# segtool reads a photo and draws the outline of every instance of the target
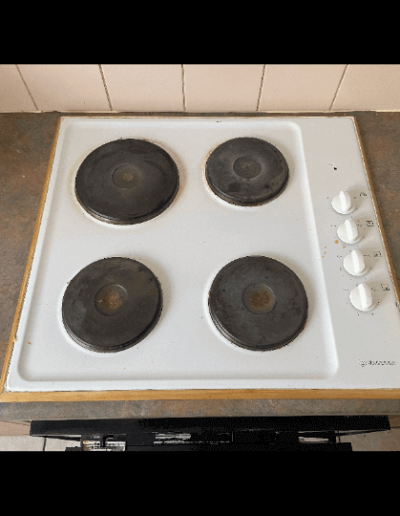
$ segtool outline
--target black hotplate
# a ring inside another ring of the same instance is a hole
[[[230,203],[245,206],[252,206],[266,203],[277,197],[283,190],[287,183],[289,175],[288,165],[282,153],[272,144],[262,139],[249,137],[230,139],[221,144],[212,151],[206,163],[206,179],[213,192],[222,199]]]
[[[169,154],[159,146],[145,140],[133,139],[121,139],[104,144],[97,148],[88,155],[82,163],[77,172],[75,184],[75,190],[77,198],[83,207],[92,215],[101,220],[116,224],[137,224],[151,219],[159,215],[170,206],[177,193],[179,186],[179,175],[177,166]]]
[[[231,342],[243,348],[255,351],[264,351],[278,349],[288,344],[296,338],[304,327],[307,319],[308,305],[306,293],[302,283],[296,274],[284,264],[274,259],[263,256],[247,256],[233,261],[229,263],[219,271],[212,284],[209,294],[209,308],[212,319],[219,331]]]
[[[62,316],[64,325],[68,333],[75,342],[88,349],[99,352],[117,352],[133,346],[145,338],[155,326],[159,318],[162,307],[162,294],[160,285],[155,275],[146,266],[139,262],[131,259],[119,257],[113,257],[100,260],[92,263],[83,269],[70,281],[64,295],[62,305]]]

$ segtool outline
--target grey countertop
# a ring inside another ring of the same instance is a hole
[[[2,370],[27,259],[57,123],[60,116],[84,116],[88,113],[53,113],[20,113],[0,114],[0,366]],[[77,402],[20,402],[0,403],[0,420],[11,421],[124,418],[206,417],[249,416],[363,415],[391,415],[400,414],[400,399],[236,399],[210,399],[204,400],[93,401]],[[358,124],[388,245],[397,279],[400,285],[400,128],[400,112],[341,112],[337,113],[302,113],[308,116],[355,116]],[[121,115],[137,115],[137,113],[121,113]],[[294,116],[289,113],[278,116]],[[184,112],[179,116],[190,116]]]

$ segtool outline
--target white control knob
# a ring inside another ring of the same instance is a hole
[[[354,307],[359,310],[366,312],[372,310],[377,304],[373,297],[372,292],[370,288],[367,284],[361,283],[350,292],[350,300]]]
[[[332,203],[333,208],[339,213],[344,214],[348,214],[354,211],[356,207],[352,202],[351,196],[348,191],[342,190],[337,196],[333,198]]]
[[[346,219],[338,228],[337,233],[340,239],[344,242],[348,244],[353,244],[361,240],[361,236],[358,232],[357,226],[353,219]]]
[[[368,268],[365,264],[364,257],[362,253],[357,249],[355,249],[348,254],[344,259],[343,265],[346,271],[350,274],[354,276],[359,276],[363,275],[367,272]]]

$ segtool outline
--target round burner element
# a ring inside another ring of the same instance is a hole
[[[288,344],[296,338],[305,326],[308,310],[307,296],[303,285],[297,275],[289,268],[280,262],[271,258],[262,256],[240,258],[228,264],[219,271],[212,284],[209,294],[208,302],[211,317],[218,330],[231,342],[243,348],[255,351],[264,351],[278,349]]]
[[[171,204],[177,193],[179,186],[179,176],[177,166],[167,152],[160,147],[148,141],[133,139],[122,139],[107,143],[99,147],[89,154],[82,163],[77,172],[75,183],[75,190],[78,201],[93,216],[101,220],[116,224],[137,224],[151,219],[159,215]]]
[[[287,162],[280,151],[274,146],[268,142],[257,138],[244,137],[229,140],[218,146],[210,155],[206,163],[206,179],[213,192],[222,199],[230,203],[245,206],[264,204],[279,195],[287,184],[289,173]]]
[[[160,286],[156,277],[146,266],[132,259],[117,257],[97,261],[87,266],[76,275],[69,284],[65,292],[62,304],[62,316],[64,325],[68,333],[75,342],[88,349],[99,352],[116,352],[132,347],[148,335],[158,321],[162,306],[162,295]]]

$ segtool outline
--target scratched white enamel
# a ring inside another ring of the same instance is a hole
[[[37,244],[6,383],[8,391],[40,391],[249,388],[400,388],[400,316],[382,242],[353,121],[351,117],[257,118],[182,117],[116,118],[64,117],[62,121]],[[112,256],[129,257],[142,262],[158,277],[162,287],[164,303],[161,318],[152,332],[136,346],[118,353],[100,354],[83,349],[67,335],[61,319],[62,297],[69,281],[85,266],[99,259]],[[207,298],[212,281],[221,268],[234,259],[251,255],[264,255],[277,259],[292,269],[302,281],[308,296],[309,312],[305,328],[293,342],[280,349],[267,352],[246,351],[227,341],[214,326],[208,311]],[[134,226],[116,226],[94,219],[77,202],[74,192],[75,175],[82,160],[99,145],[120,138],[144,138],[164,148],[178,164],[181,188],[171,206],[158,217]],[[228,139],[244,136],[263,138],[275,145],[283,154],[289,165],[289,182],[281,195],[267,205],[248,208],[231,205],[218,198],[209,188],[203,175],[206,158],[216,146]],[[358,312],[349,301],[349,291],[361,282],[368,283],[378,304],[371,312]],[[364,276],[354,277],[343,268],[344,257],[353,249],[360,249],[370,270]],[[349,217],[356,221],[363,240],[353,245],[344,245],[337,236],[337,227]],[[332,199],[343,190],[349,191],[357,208],[349,215],[338,214],[331,206]],[[360,361],[387,361],[383,363],[360,364]]]

